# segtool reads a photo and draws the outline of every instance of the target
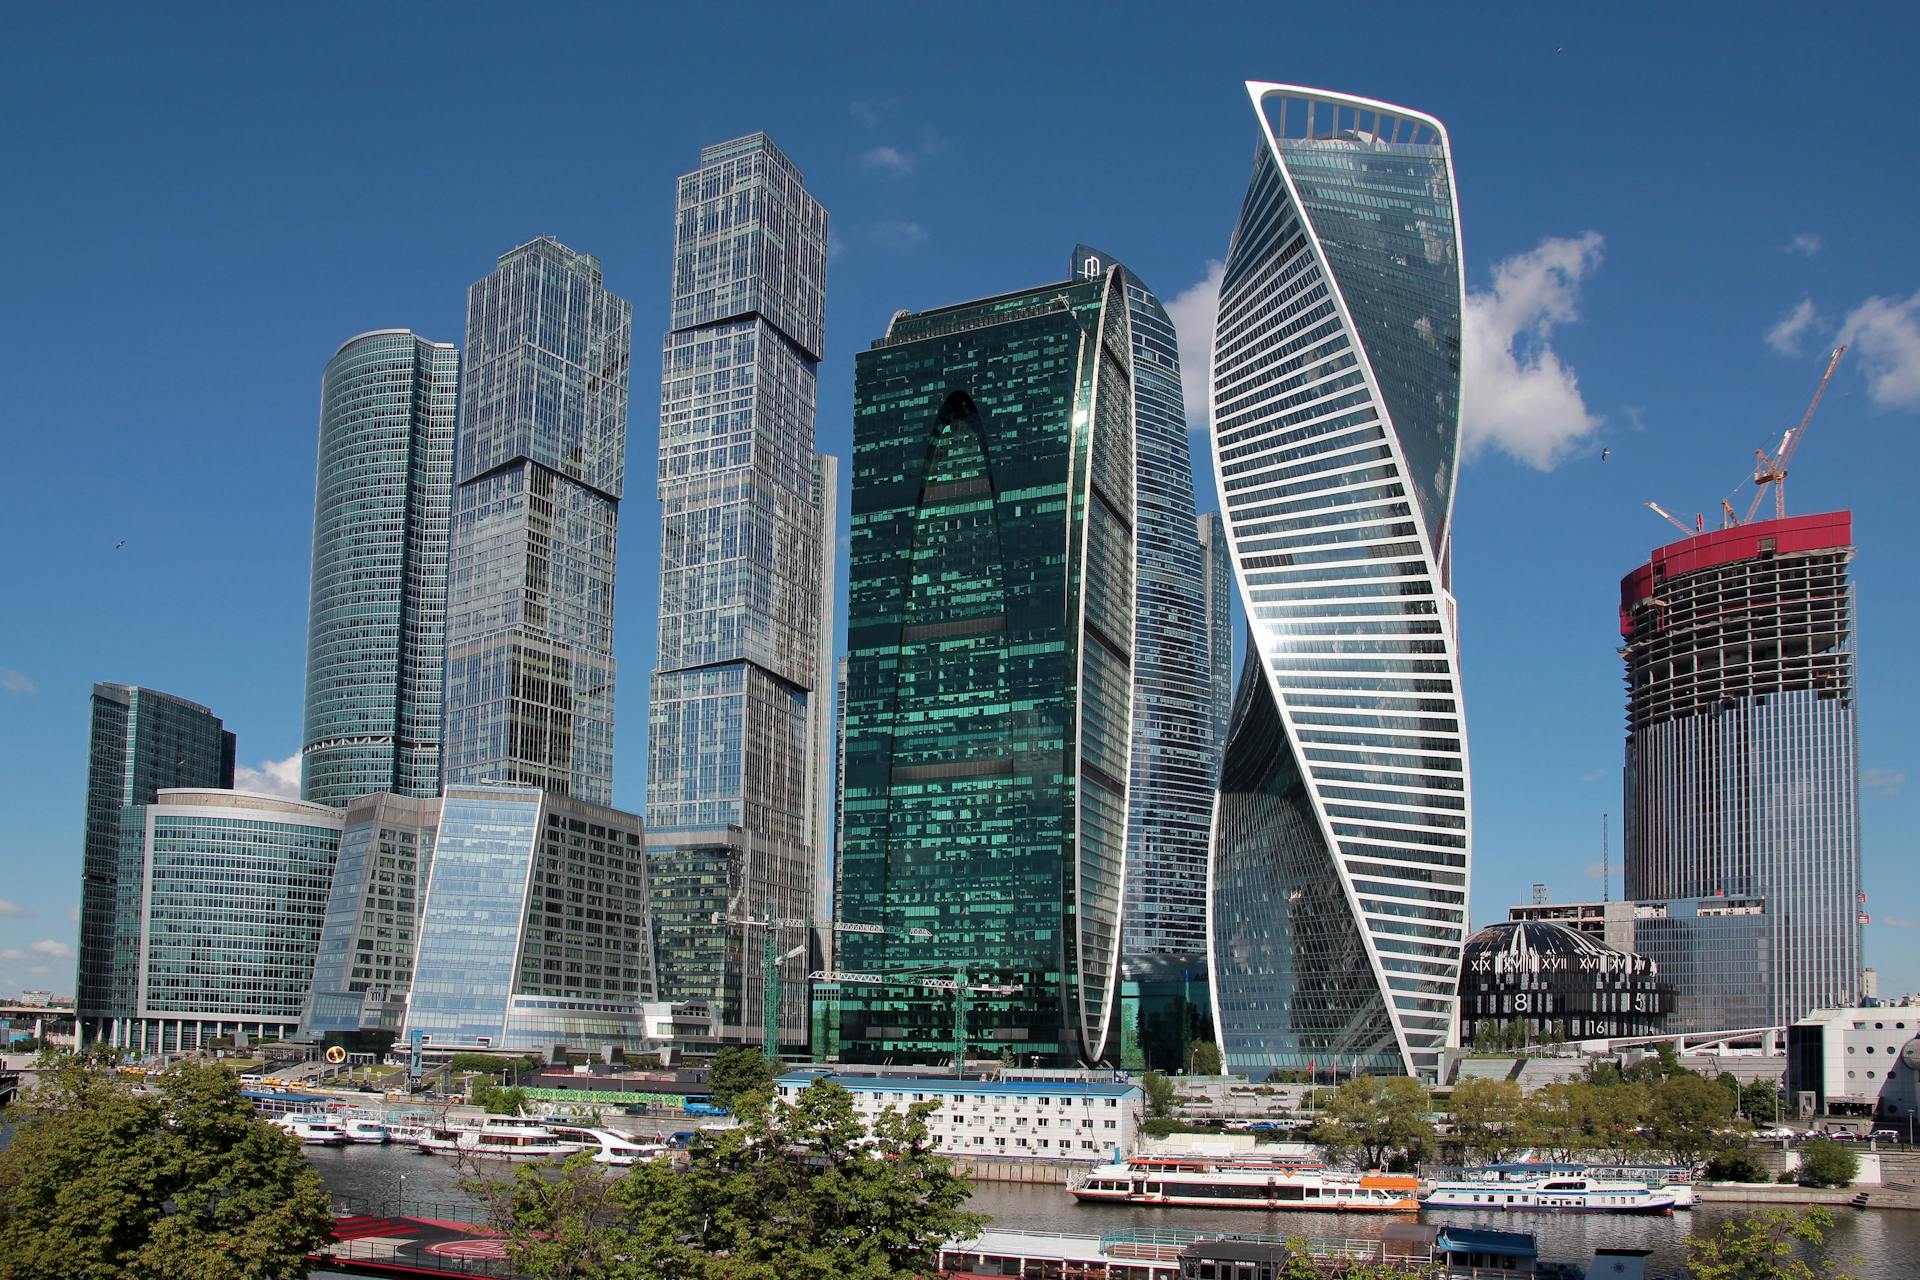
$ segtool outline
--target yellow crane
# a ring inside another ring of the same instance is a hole
[[[1767,486],[1773,486],[1774,519],[1783,519],[1786,513],[1784,483],[1789,462],[1799,446],[1841,359],[1848,348],[1844,344],[1833,350],[1824,374],[1800,422],[1785,433],[1775,454],[1771,458],[1763,450],[1756,450],[1756,468],[1753,476],[1756,492],[1742,523],[1752,522],[1767,491]]]

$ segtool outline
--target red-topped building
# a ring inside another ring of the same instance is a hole
[[[1860,972],[1860,903],[1854,611],[1849,566],[1854,552],[1849,512],[1776,519],[1707,533],[1663,546],[1622,581],[1620,618],[1627,689],[1625,784],[1627,897],[1635,900],[1736,898],[1763,903],[1769,926],[1759,972],[1741,975],[1749,989],[1756,979],[1770,987],[1771,1022],[1784,1027],[1816,1008],[1855,1004]]]

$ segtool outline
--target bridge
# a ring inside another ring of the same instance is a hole
[[[20,1089],[21,1073],[13,1070],[0,1069],[0,1109],[4,1107],[14,1100]]]

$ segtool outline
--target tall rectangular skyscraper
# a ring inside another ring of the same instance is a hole
[[[171,695],[131,685],[100,683],[93,686],[76,1004],[83,1040],[97,1039],[110,1019],[132,1016],[138,956],[143,810],[162,788],[191,787],[232,788],[235,770],[235,737],[208,708]]]
[[[758,1035],[762,1014],[758,939],[737,928],[717,934],[711,916],[729,909],[810,918],[826,813],[827,771],[814,760],[829,703],[821,646],[830,604],[835,469],[814,453],[815,382],[822,351],[827,217],[792,162],[762,133],[703,149],[699,169],[678,181],[671,327],[664,340],[658,490],[663,506],[658,661],[651,692],[646,826],[660,927],[659,971],[663,997],[713,1001],[723,1036]],[[803,953],[783,970],[783,1043],[804,1041]]]
[[[1233,688],[1231,601],[1233,590],[1233,575],[1224,525],[1218,512],[1206,512],[1197,517],[1197,533],[1202,552],[1203,570],[1204,614],[1210,660],[1210,696],[1213,721],[1214,767],[1217,782],[1219,759],[1224,747]]]
[[[623,491],[632,305],[604,289],[600,261],[543,236],[501,255],[497,270],[469,289],[466,363],[455,471],[448,595],[444,784],[521,784],[603,805],[611,803],[615,668],[613,638],[617,509]]]
[[[406,330],[381,330],[356,336],[340,346],[323,373],[316,483],[302,768],[302,798],[335,807],[372,792],[434,797],[439,791],[445,643],[448,537],[460,355],[450,344],[427,341]]]

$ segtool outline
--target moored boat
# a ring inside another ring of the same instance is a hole
[[[1678,1205],[1679,1196],[1674,1190],[1650,1186],[1645,1180],[1593,1178],[1582,1166],[1549,1166],[1519,1164],[1487,1166],[1469,1171],[1460,1178],[1438,1180],[1421,1199],[1422,1208],[1514,1212],[1567,1212],[1624,1214],[1670,1214]]]
[[[1098,1166],[1068,1184],[1070,1192],[1080,1201],[1195,1207],[1401,1213],[1418,1211],[1418,1180],[1412,1176],[1375,1173],[1353,1174],[1330,1171],[1315,1161],[1245,1156],[1137,1157],[1123,1163]]]
[[[306,1113],[297,1113],[275,1118],[272,1123],[292,1134],[305,1145],[332,1146],[343,1146],[352,1141],[345,1128],[337,1118],[325,1115]]]
[[[339,1118],[350,1142],[358,1144],[383,1144],[389,1141],[389,1132],[384,1122],[377,1117],[363,1114],[349,1114]]]
[[[563,1158],[586,1149],[585,1143],[560,1139],[543,1121],[521,1117],[489,1116],[478,1126],[433,1126],[418,1140],[421,1151],[495,1159],[524,1160]]]
[[[639,1142],[611,1130],[549,1121],[548,1126],[559,1140],[578,1143],[586,1150],[593,1151],[595,1162],[614,1166],[628,1166],[665,1155],[669,1149],[664,1142]]]

